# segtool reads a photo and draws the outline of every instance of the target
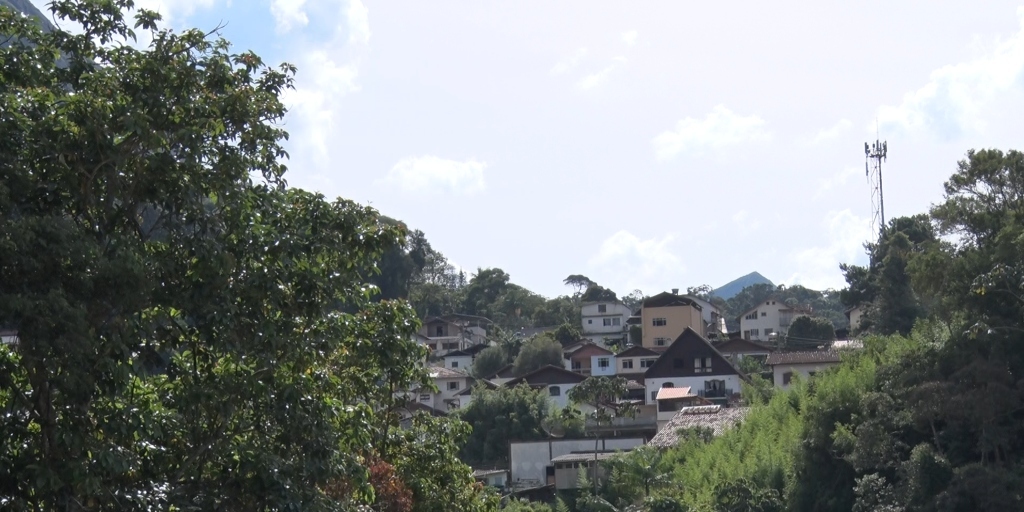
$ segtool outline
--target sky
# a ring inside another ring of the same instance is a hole
[[[137,5],[158,10],[172,29],[222,27],[237,51],[253,50],[267,62],[297,65],[296,88],[286,94],[290,185],[355,200],[424,232],[434,248],[471,274],[478,268],[500,267],[514,282],[549,297],[570,292],[561,282],[569,274],[583,274],[623,295],[640,288],[646,294],[704,284],[717,286],[756,270],[775,282],[821,289],[844,286],[839,263],[866,263],[863,244],[873,238],[871,192],[865,173],[864,141],[887,140],[888,157],[882,168],[886,217],[923,213],[943,198],[943,183],[970,148],[1020,149],[1024,108],[1024,4],[1009,1],[963,2],[908,1],[822,2],[647,2],[541,1],[493,2],[330,0],[136,0]]]

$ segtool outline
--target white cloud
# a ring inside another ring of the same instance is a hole
[[[193,14],[198,8],[208,9],[214,5],[215,0],[136,0],[135,5],[136,9],[144,8],[158,12],[168,24],[175,24],[185,19]]]
[[[819,131],[817,135],[813,138],[812,143],[817,144],[829,140],[835,139],[849,128],[853,124],[847,119],[841,119],[838,123],[831,128]]]
[[[762,224],[760,218],[751,219],[749,212],[745,209],[741,209],[732,216],[732,220],[741,234],[744,234],[752,232],[758,229]]]
[[[749,142],[762,141],[770,138],[770,134],[764,129],[765,121],[757,115],[739,116],[724,106],[719,104],[702,120],[688,117],[677,122],[675,129],[666,131],[652,139],[656,155],[659,160],[669,160],[684,152],[700,152],[705,149],[716,150]]]
[[[816,200],[828,192],[839,188],[845,186],[851,177],[861,172],[864,169],[854,166],[846,168],[839,172],[825,179],[819,180],[817,189],[813,198]]]
[[[610,74],[616,68],[616,64],[613,64],[595,73],[582,77],[577,83],[577,87],[583,90],[589,90],[599,86],[606,82]]]
[[[909,131],[928,130],[943,138],[953,138],[964,132],[983,130],[982,110],[1000,94],[1019,86],[1024,65],[1024,7],[1019,7],[1017,12],[1021,25],[1020,30],[1008,39],[996,42],[986,54],[974,60],[945,66],[933,71],[928,82],[920,88],[905,94],[901,103],[895,106],[885,105],[878,109],[877,120],[881,126]]]
[[[487,163],[472,159],[465,161],[448,160],[431,155],[403,159],[394,165],[387,175],[386,181],[395,185],[408,192],[431,191],[445,191],[463,195],[471,195],[485,190],[484,170],[488,167]]]
[[[574,69],[587,54],[588,52],[587,48],[581,47],[572,54],[564,58],[557,63],[555,65],[550,71],[550,75],[557,75],[564,74]]]
[[[824,245],[801,250],[791,254],[791,260],[800,269],[786,280],[786,285],[798,284],[814,289],[840,288],[846,285],[839,268],[839,263],[859,263],[865,259],[863,244],[873,238],[869,220],[859,217],[847,209],[829,211],[821,225],[827,231],[828,243]]]
[[[346,16],[349,30],[349,42],[352,44],[369,44],[370,32],[368,17],[368,8],[359,0],[349,0]]]
[[[303,27],[307,25],[309,21],[307,15],[303,9],[305,4],[306,0],[272,0],[271,5],[271,12],[275,20],[276,29],[279,34],[283,34],[288,32],[297,27]]]
[[[357,83],[358,69],[356,63],[339,64],[331,53],[323,50],[313,50],[303,57],[297,79],[298,84],[295,89],[285,91],[281,98],[288,107],[290,116],[294,118],[299,129],[303,131],[300,143],[310,145],[321,155],[327,152],[328,145],[327,140],[334,122],[340,99],[348,94],[359,91],[360,87]]]
[[[633,46],[636,44],[638,37],[638,32],[635,30],[631,30],[621,34],[621,38],[622,42],[628,46]]]
[[[676,238],[670,234],[661,238],[641,239],[627,230],[620,230],[609,237],[602,243],[597,253],[588,262],[590,269],[596,274],[610,276],[606,279],[615,289],[628,290],[638,289],[653,290],[678,277],[686,268],[670,247]]]

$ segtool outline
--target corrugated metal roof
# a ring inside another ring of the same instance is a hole
[[[593,461],[595,458],[595,452],[584,452],[582,453],[572,453],[559,456],[551,459],[551,463],[572,462],[578,462]],[[597,460],[605,460],[623,453],[624,452],[598,452],[596,455]]]
[[[673,387],[666,387],[660,388],[656,396],[656,400],[675,399],[691,397],[696,396],[696,395],[691,394],[691,387],[687,386],[688,387],[681,387],[677,388]]]

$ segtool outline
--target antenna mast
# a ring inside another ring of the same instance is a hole
[[[886,160],[887,152],[887,141],[878,142],[877,137],[875,142],[869,146],[869,143],[865,142],[864,146],[866,159],[865,166],[865,173],[871,188],[872,204],[872,228],[877,224],[880,236],[885,230],[884,199],[882,183],[882,162]]]

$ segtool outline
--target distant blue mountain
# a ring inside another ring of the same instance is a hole
[[[0,0],[0,6],[5,6],[13,9],[27,15],[37,18],[42,25],[44,31],[48,32],[52,31],[54,27],[49,19],[48,13],[42,13],[30,0]]]
[[[757,284],[766,284],[774,286],[774,283],[756,271],[731,281],[713,290],[712,295],[717,296],[723,299],[727,300],[733,297],[739,293],[745,288]]]

